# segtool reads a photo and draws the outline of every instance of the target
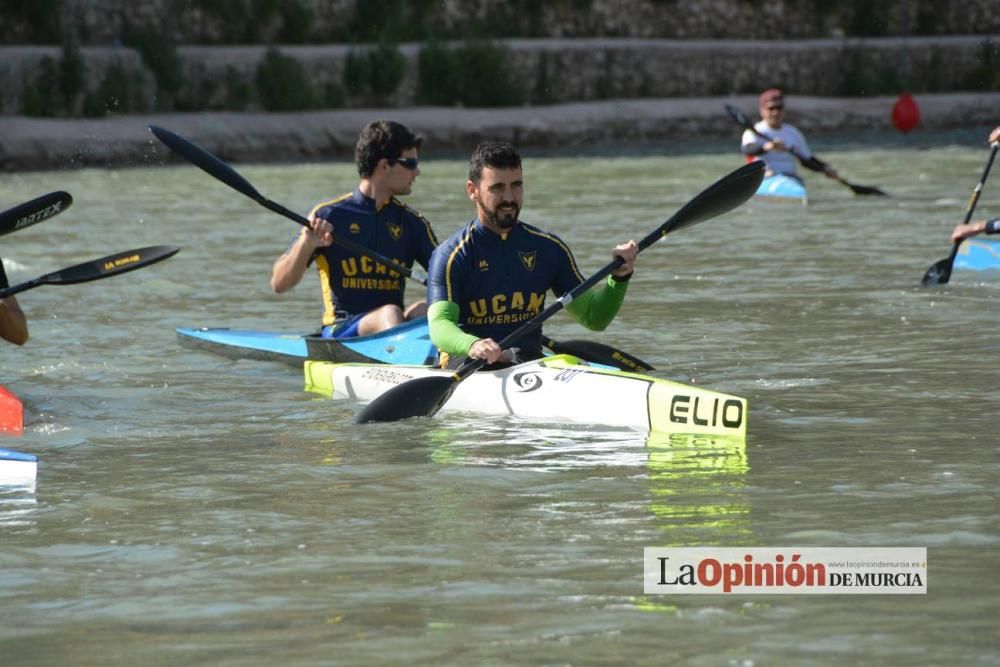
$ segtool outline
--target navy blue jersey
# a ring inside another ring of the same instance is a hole
[[[355,188],[354,192],[317,205],[311,212],[332,224],[334,244],[316,250],[315,261],[320,275],[324,305],[323,325],[333,324],[336,320],[364,313],[387,304],[403,305],[405,277],[368,257],[360,256],[336,243],[338,237],[349,239],[409,268],[417,260],[426,270],[437,241],[429,222],[393,197],[377,212],[374,201]]]
[[[495,234],[475,219],[447,239],[432,255],[428,281],[428,302],[451,301],[459,306],[458,326],[464,331],[481,338],[492,338],[497,342],[543,310],[547,291],[551,289],[557,298],[584,281],[568,247],[557,237],[520,221],[505,235]],[[512,344],[530,354],[541,354],[541,328]]]

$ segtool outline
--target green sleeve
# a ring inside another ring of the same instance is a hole
[[[627,289],[628,281],[618,282],[610,275],[603,286],[595,286],[569,303],[565,309],[581,324],[590,330],[599,331],[604,330],[616,316],[624,299]]]
[[[445,300],[432,303],[428,309],[428,322],[431,341],[439,350],[450,355],[467,355],[470,347],[480,338],[462,331],[458,324],[459,309],[457,303]]]

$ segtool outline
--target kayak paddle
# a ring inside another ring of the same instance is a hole
[[[161,142],[199,168],[265,207],[305,227],[310,227],[309,220],[302,216],[275,202],[266,198],[232,167],[210,152],[175,133],[162,127],[150,126],[150,130]],[[418,268],[411,269],[346,238],[335,236],[334,242],[360,255],[366,256],[405,276],[426,286],[427,282],[427,274]],[[585,344],[575,347],[582,354],[566,351],[585,360],[610,365],[617,365],[631,360],[638,362],[636,358],[622,351],[595,343]],[[623,360],[619,362],[609,361],[617,357]]]
[[[951,253],[947,258],[940,260],[928,268],[921,281],[922,286],[932,286],[948,283],[953,269],[953,264],[962,241],[961,239],[953,243]],[[966,209],[963,224],[969,223],[997,153],[1000,148],[1000,142],[992,143],[992,148],[986,165],[979,181],[974,189]]]
[[[0,235],[5,235],[23,228],[39,223],[60,213],[69,207],[73,201],[72,197],[69,193],[62,191],[56,191],[37,198],[0,213]]]
[[[397,421],[408,417],[433,416],[447,401],[460,383],[487,363],[482,359],[468,359],[450,376],[416,378],[402,383],[383,393],[362,409],[356,419],[357,423]],[[676,213],[638,243],[640,252],[671,232],[723,214],[742,204],[754,194],[762,181],[765,169],[762,161],[757,161],[745,165],[727,175],[699,194]],[[622,259],[616,258],[589,278],[561,296],[551,305],[498,342],[501,348],[506,348],[526,334],[535,329],[578,296],[605,278],[621,265]]]
[[[177,253],[181,248],[174,246],[152,246],[122,252],[62,269],[11,287],[0,289],[0,299],[43,285],[65,285],[81,283],[102,279],[144,267],[168,258]]]
[[[158,126],[149,126],[152,133],[169,148],[209,174],[268,209],[305,227],[309,227],[310,223],[308,219],[265,197],[252,185],[229,165],[208,151],[175,133]],[[426,274],[418,269],[414,270],[400,264],[344,237],[336,236],[333,242],[361,255],[367,256],[402,274],[412,277],[419,282],[426,284]]]
[[[753,123],[739,109],[732,105],[726,103],[725,107],[728,114],[746,130],[749,130],[758,136],[768,141],[772,139],[756,129]],[[838,175],[835,180],[849,188],[857,195],[871,195],[888,196],[885,192],[876,187],[853,184]],[[808,160],[804,158],[797,152],[793,148],[789,147],[789,151],[804,165],[808,164]]]
[[[654,368],[636,357],[623,351],[598,342],[583,340],[571,340],[558,342],[544,335],[542,341],[544,346],[556,354],[568,354],[587,361],[616,367],[623,370],[635,372],[655,370]]]

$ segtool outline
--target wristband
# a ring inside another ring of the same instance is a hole
[[[985,222],[984,233],[987,234],[1000,234],[1000,218],[994,218],[989,220]]]
[[[631,278],[634,272],[630,272],[630,273],[624,276],[620,277],[616,276],[613,274],[609,277],[613,280],[617,283],[623,283],[628,282]]]

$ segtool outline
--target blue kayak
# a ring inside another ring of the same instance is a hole
[[[794,177],[782,174],[774,174],[764,178],[755,194],[755,197],[767,200],[796,202],[804,205],[808,204],[806,187],[802,181]]]
[[[956,255],[953,270],[1000,271],[1000,239],[976,237],[966,239],[962,242]]]
[[[335,339],[323,338],[314,334],[296,334],[215,328],[180,328],[176,330],[181,343],[186,346],[206,350],[234,359],[253,359],[279,361],[299,368],[307,360],[318,360],[345,363],[365,363],[378,362],[392,364],[433,364],[438,354],[430,340],[426,318],[420,318],[374,335]]]

